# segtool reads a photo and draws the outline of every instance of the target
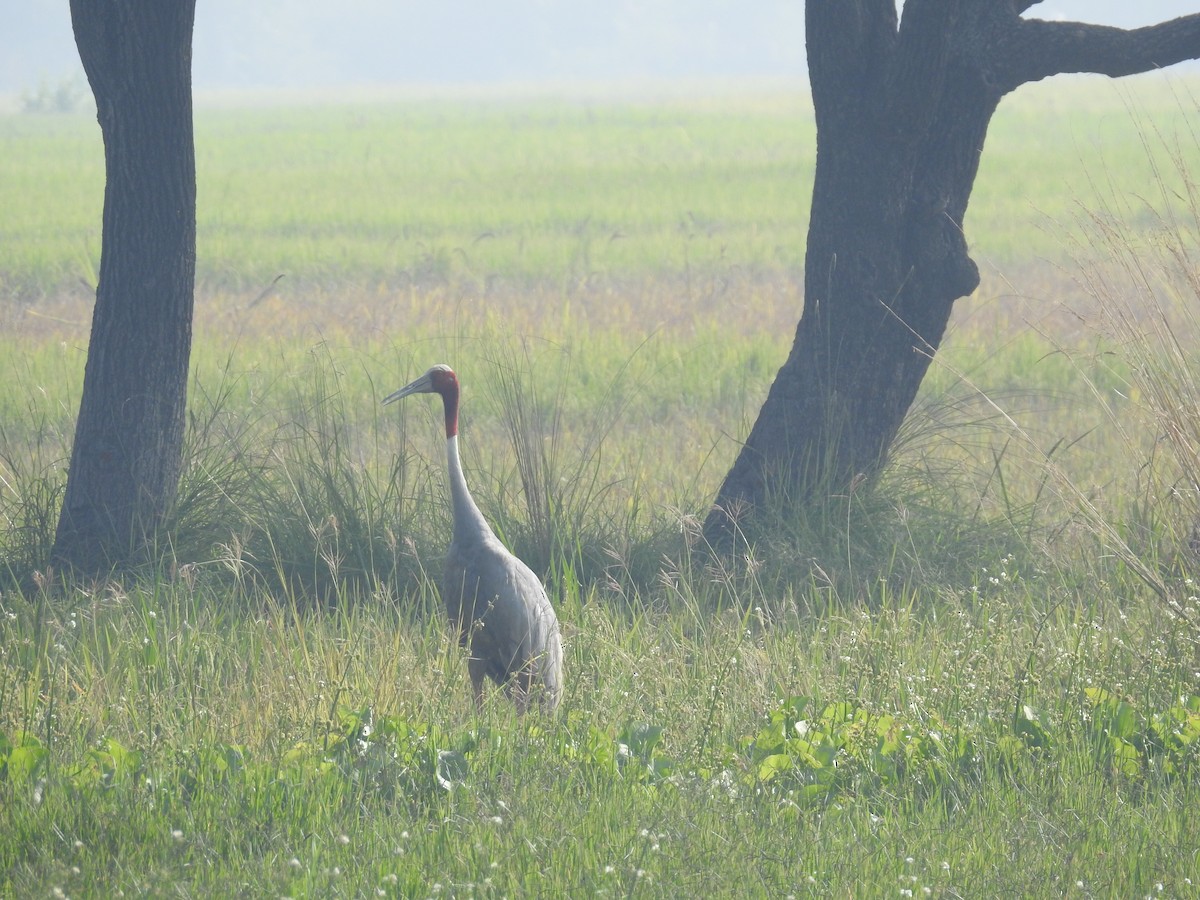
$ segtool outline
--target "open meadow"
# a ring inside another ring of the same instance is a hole
[[[822,504],[740,560],[715,560],[698,546],[698,525],[788,350],[798,314],[815,140],[808,96],[778,89],[585,97],[449,94],[319,103],[200,103],[196,114],[199,261],[185,474],[157,564],[102,584],[67,583],[46,568],[79,399],[99,254],[104,159],[92,116],[0,115],[0,897],[233,896],[1183,897],[1200,896],[1200,234],[1198,81],[1160,78],[1042,84],[1011,97],[994,118],[966,226],[984,283],[960,308],[879,485]],[[435,587],[450,526],[438,403],[419,397],[383,409],[380,399],[438,361],[461,375],[463,465],[475,496],[499,535],[544,578],[564,629],[566,690],[559,714],[518,719],[499,694],[475,713],[462,652],[449,637]]]

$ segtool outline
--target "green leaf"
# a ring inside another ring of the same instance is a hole
[[[768,725],[757,733],[753,741],[753,747],[756,755],[767,754],[772,754],[785,744],[787,738],[784,731],[784,722],[778,721]]]
[[[1030,748],[1047,749],[1051,747],[1052,741],[1049,733],[1040,721],[1038,714],[1032,707],[1022,704],[1014,715],[1013,728],[1014,734],[1022,738]]]
[[[766,757],[758,764],[757,775],[759,781],[767,782],[779,775],[787,772],[794,766],[793,758],[787,754],[775,754]]]
[[[281,759],[281,767],[302,766],[313,757],[313,751],[311,746],[306,742],[299,742],[284,753]]]
[[[126,780],[141,771],[143,757],[140,751],[128,750],[115,739],[107,738],[100,746],[89,751],[88,757],[98,776],[98,780],[105,785],[112,785]]]
[[[1092,686],[1084,689],[1084,693],[1093,706],[1106,703],[1111,699],[1112,695],[1106,690],[1099,687]]]
[[[793,695],[781,703],[773,715],[777,714],[782,716],[792,722],[799,720],[810,703],[810,698],[802,695]]]
[[[651,762],[649,768],[649,773],[653,779],[658,779],[668,777],[673,774],[676,768],[675,761],[662,755],[656,755]]]
[[[827,730],[834,732],[847,723],[854,720],[857,710],[856,705],[848,701],[843,701],[826,705],[817,721]]]
[[[9,780],[15,783],[20,783],[37,777],[48,763],[48,751],[34,735],[22,732],[18,734],[16,739],[8,750],[4,772]]]
[[[1137,777],[1141,771],[1141,755],[1135,746],[1130,742],[1119,737],[1111,736],[1111,764],[1114,772],[1129,777]]]
[[[1101,688],[1092,687],[1085,689],[1085,694],[1092,703],[1094,720],[1096,725],[1116,737],[1127,740],[1133,738],[1138,728],[1138,714],[1132,705]]]
[[[797,738],[788,742],[786,746],[787,754],[806,767],[818,769],[831,765],[833,758],[836,754],[836,749],[826,741],[817,743]]]
[[[621,733],[619,740],[627,745],[632,754],[642,760],[649,760],[654,754],[663,734],[663,727],[643,723],[625,727]]]

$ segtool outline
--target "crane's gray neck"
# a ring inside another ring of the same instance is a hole
[[[448,436],[446,443],[453,517],[453,540],[457,545],[479,540],[484,534],[491,534],[491,530],[472,497],[467,486],[459,456],[457,434]]]

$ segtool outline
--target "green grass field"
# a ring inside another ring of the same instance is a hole
[[[1200,566],[1193,533],[1200,511],[1200,335],[1195,81],[1045,84],[1011,99],[994,120],[967,226],[985,281],[961,306],[879,488],[831,500],[733,564],[692,552],[702,516],[788,349],[797,314],[813,150],[808,99],[788,92],[570,101],[540,97],[412,99],[353,105],[201,108],[198,112],[199,271],[185,480],[157,563],[111,584],[65,584],[46,568],[81,384],[98,253],[103,161],[97,126],[85,117],[0,117],[0,896],[1045,896],[1194,897],[1200,874]],[[464,383],[463,460],[480,506],[513,548],[545,577],[565,630],[567,690],[559,716],[518,721],[501,699],[474,713],[462,653],[448,640],[435,587],[449,526],[437,405],[427,397],[382,409],[382,396],[439,360],[455,365]]]

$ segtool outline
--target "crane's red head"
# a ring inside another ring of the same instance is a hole
[[[457,434],[457,426],[459,395],[459,383],[456,375],[450,367],[444,364],[439,364],[432,367],[419,378],[389,395],[382,401],[385,405],[415,393],[437,393],[442,397],[444,405],[446,435],[449,439]]]

